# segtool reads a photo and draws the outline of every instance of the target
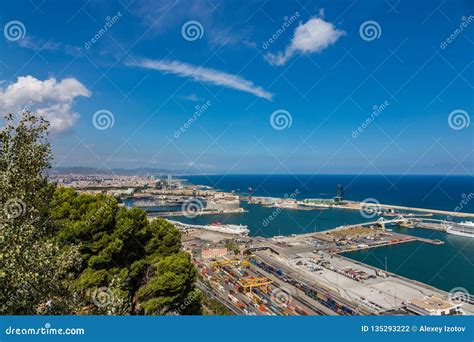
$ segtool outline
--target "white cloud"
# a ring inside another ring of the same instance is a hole
[[[0,89],[0,111],[6,112],[16,113],[24,109],[31,110],[42,116],[51,123],[51,132],[62,132],[72,128],[79,117],[79,114],[72,111],[72,104],[75,98],[80,96],[91,97],[91,92],[84,85],[74,78],[66,78],[60,81],[52,78],[43,81],[39,80],[32,76],[23,76],[18,78],[16,82]]]
[[[203,99],[195,94],[194,93],[186,95],[180,96],[178,97],[181,99],[186,100],[194,102],[202,101]]]
[[[291,57],[297,53],[316,53],[320,52],[336,42],[339,38],[346,33],[342,30],[336,29],[332,23],[323,20],[322,18],[314,17],[309,20],[305,23],[300,23],[298,27],[296,28],[290,45],[283,51],[281,51],[276,54],[268,53],[265,57],[267,61],[271,64],[280,66],[286,63]],[[320,11],[320,15],[324,13]]]
[[[189,77],[196,81],[208,83],[242,91],[245,92],[250,93],[258,97],[272,100],[273,94],[266,91],[252,82],[242,78],[242,77],[224,72],[214,69],[196,66],[176,61],[152,60],[146,59],[136,63],[129,63],[130,66],[138,66],[144,68],[160,71],[164,73],[171,73],[183,77]]]
[[[42,39],[30,36],[26,36],[25,38],[16,41],[19,46],[25,48],[33,50],[37,52],[47,51],[50,52],[55,52],[60,51],[66,54],[76,57],[80,56],[82,52],[80,47],[51,40],[46,41]]]
[[[195,20],[201,23],[204,27],[204,39],[207,39],[211,45],[228,46],[232,45],[236,47],[251,44],[250,39],[252,29],[242,21],[238,22],[234,22],[230,27],[228,24],[228,18],[222,18],[220,14],[225,13],[228,5],[225,0],[219,3],[208,0],[144,0],[135,2],[129,9],[132,13],[138,16],[146,27],[147,31],[147,35],[160,34],[170,29],[175,30],[180,30],[182,25],[188,20]]]

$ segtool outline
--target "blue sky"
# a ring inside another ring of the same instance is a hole
[[[51,137],[57,166],[91,166],[105,168],[133,168],[148,167],[186,170],[193,173],[244,173],[473,174],[473,124],[469,124],[474,111],[474,16],[474,4],[470,1],[259,1],[123,1],[118,2],[29,0],[0,3],[0,21],[3,35],[0,40],[0,108],[4,111],[16,111],[26,107],[50,118],[53,126]]]

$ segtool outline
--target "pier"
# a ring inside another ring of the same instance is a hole
[[[422,208],[401,206],[395,205],[391,205],[375,203],[367,203],[361,202],[347,201],[346,205],[341,205],[337,207],[360,210],[362,205],[364,208],[368,208],[373,207],[374,209],[378,209],[382,208],[385,209],[400,210],[410,212],[419,212],[438,215],[442,215],[448,217],[473,218],[474,218],[474,213],[469,213],[454,211],[449,211],[433,209]]]

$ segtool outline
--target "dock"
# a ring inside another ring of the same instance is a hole
[[[474,213],[468,213],[456,211],[451,211],[432,209],[424,208],[410,207],[395,205],[391,205],[375,203],[366,203],[362,202],[346,201],[348,202],[344,205],[337,206],[343,208],[360,210],[362,204],[366,208],[370,207],[386,209],[399,210],[410,212],[420,212],[429,214],[442,215],[448,217],[473,218],[474,218]]]

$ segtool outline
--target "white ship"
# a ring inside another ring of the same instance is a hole
[[[247,225],[224,224],[217,222],[207,225],[200,225],[188,224],[173,220],[166,219],[167,221],[175,225],[179,228],[202,229],[219,232],[222,233],[238,235],[242,235],[246,236],[249,232]]]
[[[249,233],[247,226],[243,225],[227,224],[223,224],[219,222],[213,222],[212,224],[203,226],[204,229],[212,230],[218,232],[231,234],[246,235]]]
[[[474,238],[474,222],[470,221],[465,221],[463,222],[449,225],[446,229],[446,232],[450,234],[468,237]]]

